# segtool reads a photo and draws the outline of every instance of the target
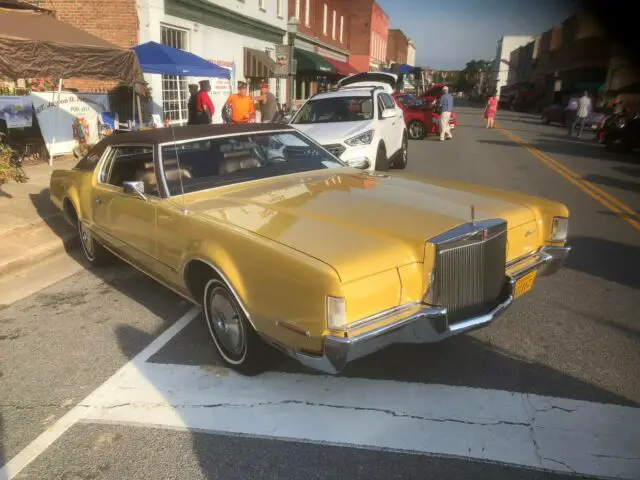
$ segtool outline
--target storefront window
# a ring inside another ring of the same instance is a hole
[[[171,123],[186,123],[188,116],[188,100],[189,96],[188,89],[187,80],[185,76],[162,75],[162,101],[164,117],[168,117]],[[188,51],[188,32],[184,30],[166,26],[161,26],[161,43],[177,49]]]

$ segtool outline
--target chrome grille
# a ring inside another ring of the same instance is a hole
[[[339,158],[343,154],[346,149],[347,148],[340,144],[330,144],[328,145],[324,145],[324,148],[328,150],[330,152],[335,156]]]
[[[506,285],[506,277],[505,273],[507,233],[506,222],[499,220],[491,220],[463,226],[431,241],[436,244],[436,259],[433,278],[428,297],[428,302],[447,308],[449,324],[486,313],[497,305],[503,298]]]

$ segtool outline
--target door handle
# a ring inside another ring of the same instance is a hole
[[[96,205],[97,203],[98,205],[103,204],[103,200],[100,196],[96,197],[95,201]]]

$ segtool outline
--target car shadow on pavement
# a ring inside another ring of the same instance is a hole
[[[640,290],[640,271],[638,267],[640,263],[640,247],[595,237],[579,236],[571,237],[570,238],[572,249],[564,267],[629,287]]]
[[[507,352],[487,342],[470,335],[462,335],[439,343],[411,345],[395,345],[349,364],[340,375],[344,377],[449,385],[527,393],[603,403],[633,406],[640,406],[636,402],[565,374],[551,367],[543,365]],[[150,359],[150,363],[221,367],[225,366],[213,348],[203,318],[197,318]],[[273,370],[286,373],[300,373],[321,376],[325,374],[311,370],[288,358],[276,353],[280,357],[274,363]],[[131,334],[119,336],[125,339]]]

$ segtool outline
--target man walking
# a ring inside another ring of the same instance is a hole
[[[198,84],[190,84],[189,87],[190,96],[188,102],[188,120],[187,124],[192,125],[197,123],[196,119],[197,117],[197,104]]]
[[[449,90],[447,86],[443,86],[442,91],[443,93],[439,100],[440,116],[440,141],[448,140],[452,138],[449,121],[450,123],[451,113],[453,109],[453,97],[449,94]]]
[[[579,99],[577,107],[576,117],[569,130],[568,134],[571,135],[575,129],[579,124],[579,128],[577,136],[580,137],[584,128],[585,122],[591,110],[592,106],[592,102],[588,95],[588,91],[584,91],[583,96]]]
[[[265,82],[260,85],[260,96],[254,98],[254,100],[260,104],[261,122],[264,123],[268,123],[273,121],[278,110],[277,105],[277,100],[274,94],[269,91],[269,84]]]

